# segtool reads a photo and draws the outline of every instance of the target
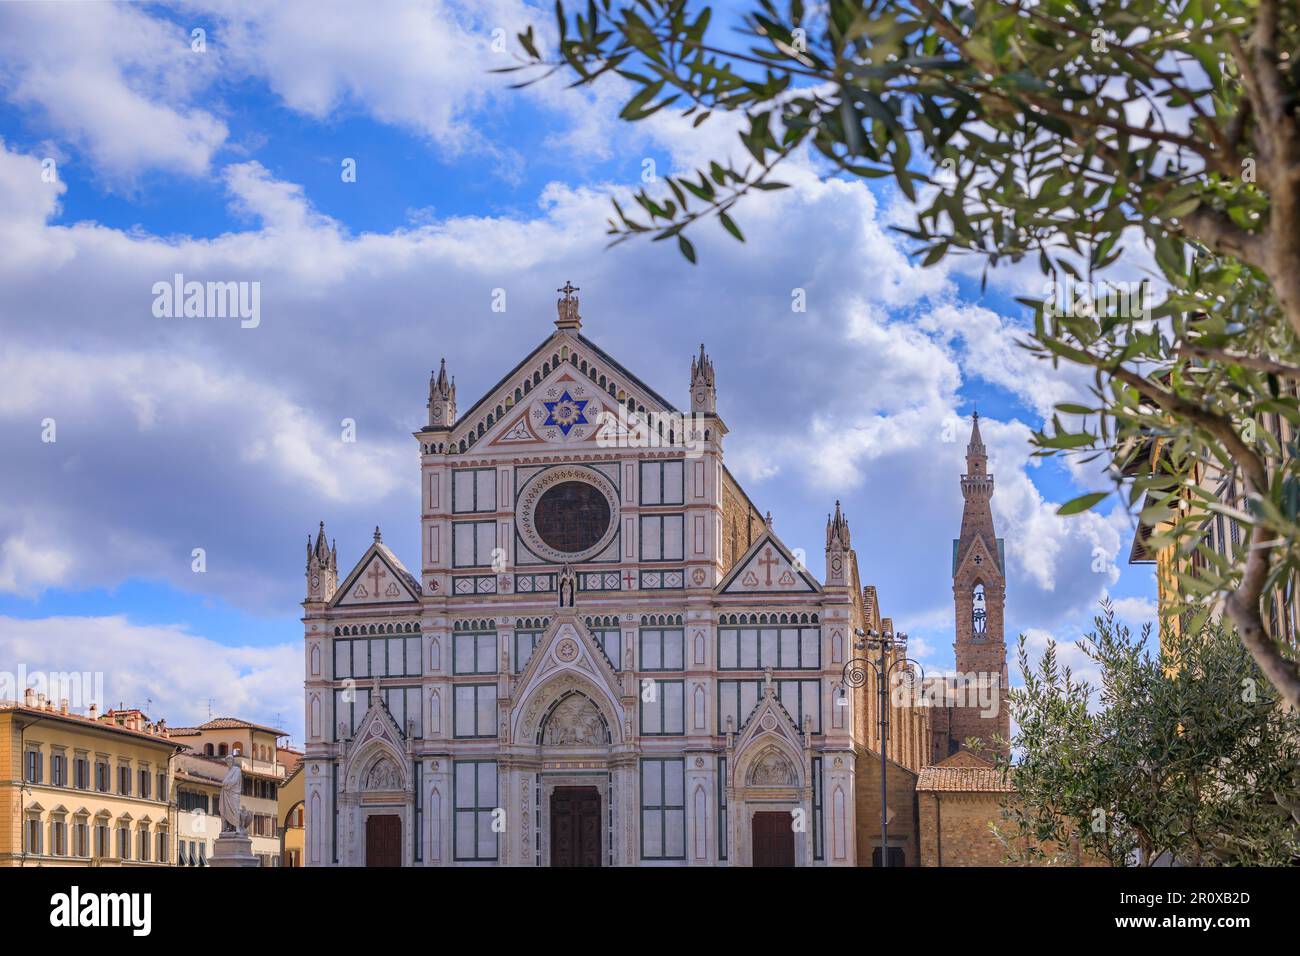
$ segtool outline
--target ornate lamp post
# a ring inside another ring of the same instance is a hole
[[[894,668],[901,664],[919,669],[924,681],[924,669],[919,663],[905,656],[907,636],[904,632],[895,633],[887,631],[881,634],[873,630],[864,631],[855,628],[855,650],[878,650],[878,660],[874,661],[866,657],[855,657],[845,664],[842,675],[842,683],[854,688],[862,687],[867,682],[868,666],[876,673],[877,681],[881,772],[881,865],[886,868],[889,864],[887,797],[887,766],[889,714],[888,687]],[[898,652],[892,661],[888,658],[892,651]],[[842,701],[845,694],[842,686],[839,694]]]

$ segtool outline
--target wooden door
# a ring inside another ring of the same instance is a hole
[[[551,797],[551,831],[550,862],[552,866],[576,866],[599,867],[602,860],[602,835],[600,797],[596,788],[561,787],[554,790]]]
[[[401,840],[401,822],[399,817],[394,814],[368,816],[366,823],[366,867],[397,867],[402,865]]]
[[[794,866],[794,833],[791,815],[787,812],[765,812],[754,812],[752,823],[752,843],[753,867],[775,867]]]

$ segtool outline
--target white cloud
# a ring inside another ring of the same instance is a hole
[[[162,717],[172,726],[194,725],[208,719],[208,700],[217,715],[234,715],[271,725],[277,721],[299,741],[303,739],[301,642],[293,642],[265,647],[225,645],[194,634],[176,625],[137,625],[120,616],[66,617],[27,620],[0,616],[0,667],[16,678],[21,667],[28,673],[89,673],[102,676],[103,707],[141,707],[154,721]]]
[[[0,3],[0,88],[13,103],[38,110],[45,122],[67,140],[83,148],[93,160],[96,171],[114,181],[130,181],[142,169],[159,168],[190,175],[205,173],[216,150],[224,143],[229,130],[220,118],[191,104],[192,93],[210,83],[218,66],[212,58],[192,52],[187,31],[131,5],[102,3],[80,4]]]

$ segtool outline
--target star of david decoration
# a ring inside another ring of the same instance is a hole
[[[584,414],[585,407],[590,400],[586,399],[573,399],[566,389],[557,401],[544,401],[543,404],[547,410],[547,417],[544,426],[557,426],[566,437],[574,426],[589,423]]]

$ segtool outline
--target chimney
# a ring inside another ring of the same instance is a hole
[[[69,700],[66,698],[61,698],[59,705],[60,713],[65,715],[69,714]]]
[[[43,710],[47,709],[45,694],[41,693],[36,695],[36,704],[37,708]]]
[[[88,714],[89,719],[93,721],[98,720],[98,707],[96,703],[91,703],[89,707]]]
[[[25,689],[24,698],[24,702],[25,706],[32,707],[36,707],[36,696],[34,688],[29,687]]]

